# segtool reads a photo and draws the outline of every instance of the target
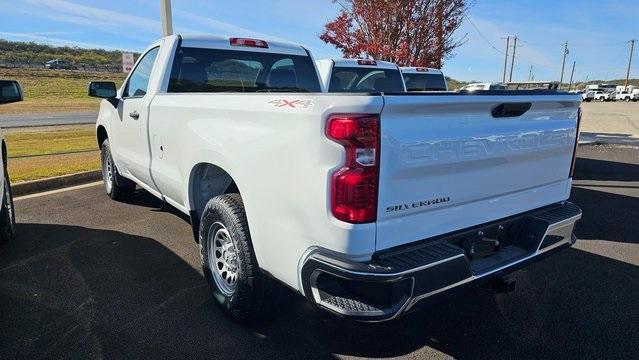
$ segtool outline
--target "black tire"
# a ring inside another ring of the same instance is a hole
[[[199,231],[199,240],[203,272],[213,292],[213,297],[226,314],[235,320],[246,321],[257,318],[261,312],[264,294],[265,280],[260,270],[254,253],[246,216],[242,200],[238,193],[217,196],[208,201],[202,214]],[[227,260],[228,248],[222,252],[216,249],[225,248],[218,240],[226,235],[230,236],[230,242],[234,247],[232,256]],[[224,269],[231,269],[227,273],[228,278],[223,278]]]
[[[2,205],[0,211],[0,242],[4,243],[14,238],[16,233],[15,214],[10,182],[7,171],[6,164],[4,170],[4,175],[3,196]]]
[[[112,200],[124,200],[129,198],[135,193],[135,183],[132,181],[121,176],[118,172],[112,157],[110,149],[110,145],[108,139],[105,139],[102,144],[101,149],[101,159],[102,175],[105,186],[106,193]]]

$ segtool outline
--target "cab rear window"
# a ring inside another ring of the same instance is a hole
[[[329,92],[387,92],[391,93],[404,92],[404,88],[401,76],[399,70],[393,69],[382,69],[366,67],[334,67],[332,71],[329,87]]]
[[[194,48],[183,47],[178,50],[173,65],[168,91],[173,93],[196,92],[321,92],[318,78],[310,57],[271,53]]]

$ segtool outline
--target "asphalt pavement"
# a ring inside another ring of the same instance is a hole
[[[198,250],[185,217],[141,190],[129,204],[108,200],[100,185],[15,201],[19,235],[13,242],[0,246],[0,358],[170,358],[291,359],[369,357],[492,359],[510,358],[639,359],[639,153],[639,149],[614,146],[580,146],[572,200],[583,208],[584,215],[577,228],[578,244],[515,273],[518,291],[509,295],[496,295],[479,288],[443,301],[424,310],[383,324],[364,324],[343,320],[315,308],[291,290],[274,282],[270,290],[273,300],[268,303],[263,319],[247,326],[227,319],[214,304],[200,268]]]
[[[635,102],[627,102],[618,101],[614,102],[594,102],[582,103],[581,107],[583,115],[581,128],[580,143],[601,143],[622,144],[639,146],[639,103]]]
[[[96,122],[97,116],[97,112],[57,112],[55,113],[31,114],[10,114],[0,115],[0,127],[5,128],[25,127],[40,126],[63,125],[91,124]]]

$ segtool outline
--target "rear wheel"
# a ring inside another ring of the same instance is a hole
[[[203,212],[199,232],[199,239],[203,272],[212,289],[214,297],[218,305],[231,317],[238,320],[249,320],[259,316],[263,300],[264,279],[258,266],[254,252],[242,200],[239,194],[226,194],[212,198],[207,204]]]
[[[599,101],[600,99],[600,102],[605,102],[605,98],[604,97],[600,97]]]
[[[625,97],[625,99],[624,99],[626,102],[630,102],[631,98],[630,100],[630,97]]]
[[[0,242],[5,242],[14,238],[16,230],[14,206],[13,201],[10,182],[5,164],[4,173],[3,198],[1,210],[0,211]]]
[[[123,177],[119,174],[113,160],[108,139],[107,139],[102,143],[101,152],[102,175],[107,195],[114,200],[122,200],[131,197],[135,190],[135,183],[130,180]]]

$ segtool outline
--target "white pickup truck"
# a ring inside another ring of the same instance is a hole
[[[510,271],[576,241],[572,231],[582,211],[569,201],[578,131],[580,96],[552,91],[476,91],[472,93],[434,92],[325,92],[311,54],[302,46],[253,39],[172,35],[155,42],[142,55],[119,91],[111,82],[90,82],[89,95],[103,98],[97,121],[97,138],[101,151],[106,194],[116,199],[132,196],[136,184],[190,216],[193,232],[201,250],[203,271],[219,304],[234,318],[245,319],[259,315],[267,276],[280,280],[323,309],[358,320],[381,321],[418,309],[438,294],[491,280],[501,286],[513,287],[503,276]]]
[[[616,92],[611,92],[604,90],[596,90],[594,93],[593,98],[595,101],[606,102],[611,101],[615,101],[616,99]]]
[[[639,98],[639,92],[635,91],[620,91],[615,93],[615,100],[620,101],[630,102],[631,101],[636,102]]]

